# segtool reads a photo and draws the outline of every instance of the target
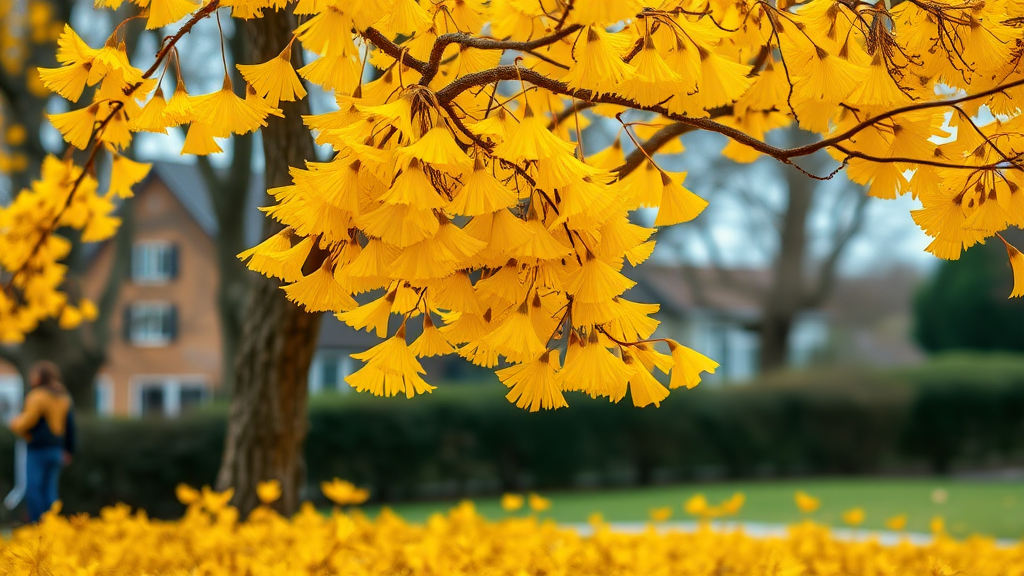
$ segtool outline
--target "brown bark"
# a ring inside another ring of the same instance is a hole
[[[300,491],[305,481],[302,449],[307,430],[307,379],[319,328],[319,315],[307,313],[286,301],[277,281],[261,277],[255,280],[237,357],[225,450],[217,484],[220,489],[235,488],[234,504],[245,514],[258,504],[255,489],[257,482],[274,479],[281,482],[283,495],[277,506],[282,513],[291,513],[298,509]],[[313,157],[314,148],[310,133],[302,124],[301,115],[308,114],[308,105],[304,102],[282,104],[286,118],[270,118],[263,134],[267,187],[289,184],[288,167]],[[244,32],[248,37],[250,61],[261,62],[276,56],[288,42],[295,27],[294,17],[283,10],[245,24]],[[299,50],[292,54],[298,65]]]

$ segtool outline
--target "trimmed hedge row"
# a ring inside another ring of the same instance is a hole
[[[673,393],[661,408],[634,409],[626,400],[618,405],[573,395],[569,409],[531,414],[509,405],[499,384],[442,386],[434,394],[409,401],[349,394],[317,399],[310,410],[310,433],[306,448],[310,498],[317,498],[319,481],[337,476],[372,487],[375,500],[465,496],[511,490],[626,485],[720,478],[923,471],[945,472],[956,466],[996,466],[1024,462],[1024,360],[1000,355],[943,358],[920,367],[891,371],[840,370],[784,375],[769,381],[740,387],[706,387]],[[174,516],[182,512],[172,493],[178,481],[202,486],[215,480],[225,431],[224,410],[218,408],[174,421],[84,420],[81,424],[81,452],[64,476],[62,491],[67,512],[94,511],[120,500],[145,509],[154,517]],[[0,462],[11,462],[13,438],[0,434]],[[0,470],[0,492],[11,485],[11,469]]]

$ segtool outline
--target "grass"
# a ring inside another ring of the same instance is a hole
[[[822,523],[841,526],[842,511],[859,506],[867,512],[862,528],[884,530],[884,520],[898,514],[907,514],[908,520],[907,531],[928,533],[932,517],[944,517],[947,531],[957,537],[979,534],[1016,539],[1024,537],[1024,483],[1018,482],[941,479],[923,479],[830,479],[729,482],[615,490],[556,492],[542,494],[552,500],[551,509],[543,515],[561,522],[585,522],[592,512],[600,512],[607,521],[631,522],[646,521],[651,508],[673,506],[673,520],[691,520],[682,512],[682,503],[695,494],[703,493],[713,505],[740,491],[746,495],[746,503],[737,519],[745,521],[786,524],[798,521],[803,517],[796,509],[793,499],[795,490],[803,490],[821,499],[822,507],[810,518]],[[447,511],[455,502],[419,502],[394,505],[393,509],[408,520],[423,521],[433,513]],[[475,499],[477,509],[488,518],[497,519],[507,515],[500,507],[498,497]],[[372,507],[366,511],[372,515],[379,509]]]

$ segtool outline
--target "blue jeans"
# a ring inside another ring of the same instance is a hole
[[[63,463],[63,449],[59,447],[29,449],[27,451],[26,476],[26,491],[25,498],[31,523],[38,522],[43,513],[49,510],[54,502],[58,500],[58,490],[59,478]]]

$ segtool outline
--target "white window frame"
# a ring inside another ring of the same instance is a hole
[[[22,404],[22,400],[24,393],[24,387],[20,376],[15,374],[8,375],[0,375],[0,394],[7,397],[9,401],[10,413],[6,414],[0,413],[0,419],[6,424],[21,411]]]
[[[168,318],[174,306],[171,302],[163,301],[138,301],[130,304],[128,317],[129,325],[128,333],[131,344],[138,347],[163,347],[169,345],[173,340],[173,333],[162,332],[166,329],[173,332],[173,327],[169,326]],[[136,318],[142,311],[151,312],[159,309],[160,314],[154,314],[149,320],[150,324],[143,327],[138,327]],[[152,331],[157,321],[156,320],[158,316],[161,332]]]
[[[95,389],[95,406],[96,414],[100,416],[109,416],[113,415],[115,402],[115,393],[112,378],[108,375],[99,375],[94,383]]]
[[[169,418],[175,418],[181,415],[181,401],[182,389],[190,387],[200,387],[203,391],[202,405],[210,401],[212,388],[204,375],[135,375],[130,380],[131,397],[130,408],[130,414],[134,417],[138,418],[143,416],[143,397],[145,390],[158,387],[163,390],[164,398],[163,416]]]
[[[131,278],[133,283],[147,285],[157,285],[169,283],[173,278],[173,265],[171,261],[174,248],[174,243],[164,240],[142,240],[134,243],[132,249]]]

